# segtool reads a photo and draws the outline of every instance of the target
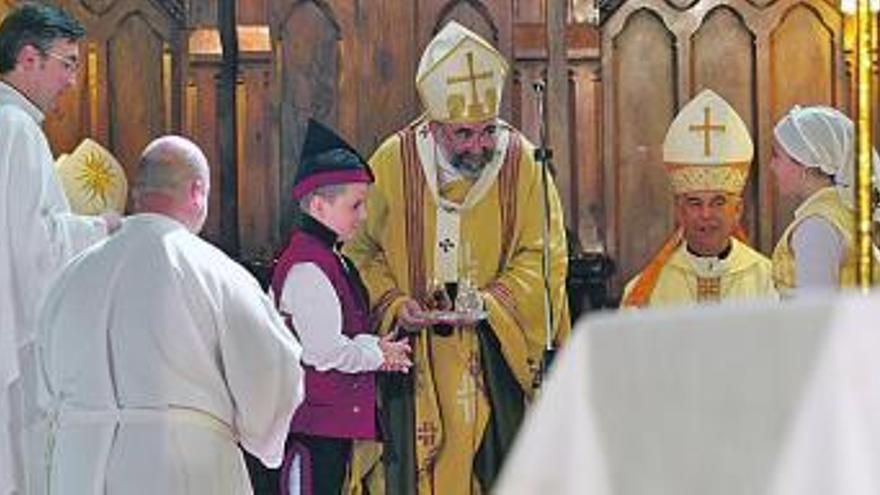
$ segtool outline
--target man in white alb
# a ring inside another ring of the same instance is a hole
[[[238,443],[271,468],[280,465],[289,422],[303,395],[300,348],[255,279],[219,250],[195,236],[203,226],[207,210],[210,179],[207,161],[196,145],[182,137],[165,136],[148,145],[142,156],[132,194],[135,215],[127,218],[117,234],[75,259],[51,288],[39,320],[37,355],[42,375],[39,401],[48,416],[48,485],[50,494],[246,494],[252,491]]]
[[[119,225],[118,214],[89,217],[72,214],[55,174],[52,153],[41,127],[45,114],[53,109],[59,96],[75,83],[78,77],[79,53],[78,43],[84,34],[82,26],[65,12],[55,7],[30,2],[11,12],[0,25],[0,495],[33,492],[26,485],[26,464],[36,459],[26,449],[26,438],[32,429],[34,384],[33,339],[36,314],[45,289],[67,261],[80,250],[100,239]]]

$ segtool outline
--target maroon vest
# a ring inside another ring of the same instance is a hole
[[[291,425],[291,431],[313,435],[338,438],[376,439],[376,395],[375,372],[343,373],[335,370],[317,371],[314,367],[303,364],[305,371],[305,399],[294,415]],[[310,262],[316,264],[329,279],[340,301],[342,313],[343,334],[351,338],[357,335],[369,332],[367,296],[359,275],[350,262],[348,270],[342,260],[331,247],[332,241],[321,238],[328,236],[309,232],[328,229],[310,219],[305,230],[299,230],[292,235],[289,243],[282,254],[272,276],[272,287],[276,297],[280,299],[285,280],[292,264]],[[296,290],[311,290],[311,287],[297,287]]]

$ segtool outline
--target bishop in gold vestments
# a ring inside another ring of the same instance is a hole
[[[368,199],[368,225],[346,247],[368,288],[374,313],[382,333],[404,325],[412,331],[414,367],[409,376],[387,377],[380,383],[383,415],[389,430],[385,438],[384,470],[387,493],[487,493],[520,422],[526,401],[531,397],[545,340],[545,312],[542,274],[542,177],[530,144],[520,133],[496,117],[508,66],[499,53],[483,39],[452,21],[427,45],[415,81],[427,113],[385,141],[369,161],[377,180]],[[559,199],[551,179],[549,190],[551,337],[558,342],[567,337],[570,327],[564,284],[566,261],[563,219]],[[438,284],[476,287],[489,316],[483,321],[459,321],[450,332],[440,332],[419,314],[427,307],[430,289]]]
[[[747,127],[731,106],[722,98],[710,90],[705,90],[683,107],[670,126],[663,144],[664,161],[675,197],[675,212],[678,228],[642,272],[627,284],[622,303],[626,307],[637,307],[711,302],[729,298],[778,297],[773,286],[770,260],[736,238],[742,207],[742,194],[753,156],[753,146]]]

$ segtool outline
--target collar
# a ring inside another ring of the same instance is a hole
[[[122,219],[122,228],[127,228],[132,225],[150,226],[151,229],[167,232],[175,230],[183,230],[189,232],[188,228],[181,222],[171,217],[164,214],[149,212],[140,212],[127,216]]]
[[[723,251],[716,256],[706,256],[698,254],[691,250],[689,246],[685,243],[688,254],[696,258],[714,259],[721,260],[725,260],[730,254],[732,250],[733,244],[732,239],[729,244]]]
[[[705,278],[711,278],[723,276],[730,271],[732,265],[730,257],[730,249],[728,249],[723,258],[720,256],[699,256],[691,252],[685,244],[684,249],[680,250],[683,260],[698,277]]]
[[[332,249],[338,248],[341,244],[338,238],[338,234],[322,223],[307,213],[303,213],[298,223],[299,230],[309,234],[316,238],[328,247]]]
[[[45,117],[43,112],[21,92],[14,86],[4,80],[0,80],[0,105],[11,104],[18,106],[22,109],[38,124],[42,124]]]

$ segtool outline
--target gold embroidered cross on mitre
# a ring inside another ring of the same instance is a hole
[[[447,123],[478,123],[497,117],[508,68],[507,63],[499,52],[483,38],[454,21],[449,23],[434,37],[426,48],[419,64],[416,79],[416,84],[420,98],[430,119],[435,121]]]
[[[485,102],[481,101],[478,86],[479,81],[492,80],[493,72],[489,70],[476,73],[474,66],[474,52],[466,52],[468,74],[446,78],[448,85],[466,84],[470,85],[470,103],[465,105],[466,98],[465,94],[450,92],[447,101],[449,115],[454,119],[465,117],[469,119],[485,120],[492,117],[491,109],[495,108],[497,101],[497,93],[495,88],[490,85],[484,90]]]
[[[710,156],[712,151],[711,148],[711,132],[716,131],[723,132],[727,129],[725,125],[711,123],[711,108],[707,105],[704,109],[704,120],[702,124],[693,124],[688,127],[690,131],[702,132],[704,137],[704,153],[706,156]]]

